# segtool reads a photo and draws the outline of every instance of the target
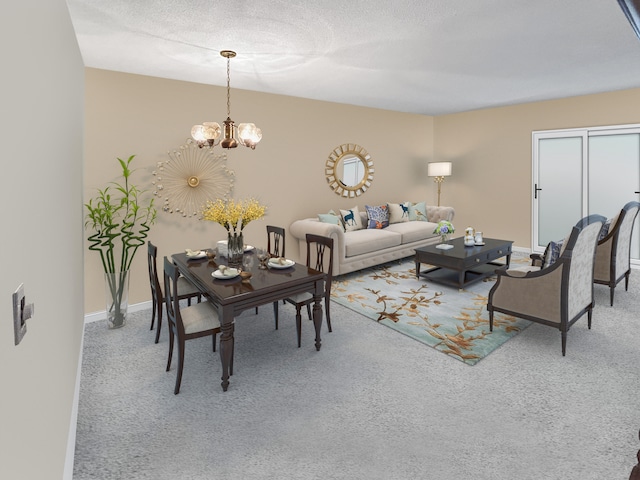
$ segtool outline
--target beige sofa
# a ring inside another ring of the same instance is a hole
[[[414,255],[415,248],[438,243],[440,239],[438,235],[433,233],[438,222],[442,220],[453,221],[455,212],[453,207],[441,206],[427,206],[427,221],[410,221],[398,223],[393,223],[383,229],[363,229],[345,232],[343,226],[327,223],[323,223],[317,218],[307,218],[295,221],[290,225],[289,232],[297,241],[299,248],[299,258],[304,261],[306,257],[306,234],[310,233],[329,237],[334,239],[334,256],[333,275],[339,275],[344,274],[390,261]],[[367,212],[360,212],[363,225],[367,225]]]

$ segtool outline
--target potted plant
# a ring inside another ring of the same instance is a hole
[[[134,171],[129,167],[136,155],[132,155],[126,160],[117,158],[122,170],[122,182],[112,182],[103,189],[98,189],[98,193],[85,204],[87,211],[84,227],[92,233],[88,236],[89,250],[99,252],[105,274],[107,309],[107,320],[110,328],[118,328],[125,324],[127,311],[129,275],[130,267],[138,248],[144,244],[150,227],[155,221],[157,212],[154,206],[152,197],[148,200],[140,198],[145,191],[130,182],[131,176]]]

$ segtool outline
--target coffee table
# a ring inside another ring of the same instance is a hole
[[[456,287],[461,289],[484,278],[493,275],[497,267],[509,267],[513,241],[488,238],[484,238],[484,245],[480,245],[469,247],[464,246],[464,240],[462,236],[451,240],[453,248],[446,250],[439,249],[434,245],[417,248],[415,252],[416,276],[425,278],[432,281]],[[433,265],[427,271],[420,272],[421,263]],[[506,256],[506,263],[497,263],[493,261]]]

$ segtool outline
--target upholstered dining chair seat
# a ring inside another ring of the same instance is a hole
[[[180,309],[186,335],[212,329],[219,328],[220,324],[216,308],[210,303],[206,301],[184,308]]]

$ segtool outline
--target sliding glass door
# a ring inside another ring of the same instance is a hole
[[[542,252],[549,241],[564,238],[577,221],[588,214],[597,213],[609,218],[615,216],[628,201],[640,199],[640,125],[621,127],[605,127],[539,132],[533,132],[533,237],[532,241],[533,251]],[[640,264],[640,228],[638,220],[635,226],[631,255],[635,264]]]

